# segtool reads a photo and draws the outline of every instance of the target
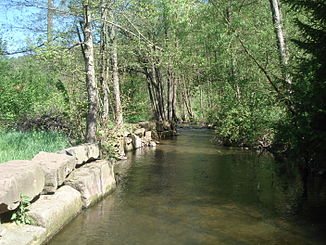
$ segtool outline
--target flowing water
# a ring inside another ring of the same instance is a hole
[[[280,167],[269,155],[261,155],[248,151],[233,148],[217,147],[210,142],[212,131],[205,129],[193,129],[185,128],[179,130],[180,135],[173,139],[163,141],[156,149],[150,148],[139,150],[128,155],[129,159],[120,163],[118,167],[122,178],[116,192],[91,208],[84,211],[49,242],[50,245],[73,245],[148,244],[152,245],[189,244],[295,244],[325,244],[325,209],[326,191],[322,181],[316,181],[310,186],[313,191],[308,191],[307,198],[303,198],[303,186],[299,175]]]

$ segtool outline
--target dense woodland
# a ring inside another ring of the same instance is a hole
[[[19,130],[59,130],[76,142],[81,141],[96,142],[109,130],[113,131],[127,123],[149,120],[199,123],[214,125],[217,142],[221,144],[265,149],[284,159],[289,158],[304,169],[317,172],[324,168],[326,145],[325,83],[326,43],[325,37],[326,25],[326,3],[322,0],[158,0],[37,0],[4,1],[8,11],[31,9],[31,14],[18,25],[30,35],[23,48],[14,50],[6,37],[16,30],[8,25],[2,32],[0,38],[1,53],[0,66],[0,126],[2,131]]]

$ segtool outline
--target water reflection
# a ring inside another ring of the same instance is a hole
[[[323,244],[323,226],[302,222],[306,220],[317,222],[308,210],[324,210],[322,204],[325,199],[325,190],[322,184],[317,193],[311,190],[307,200],[302,198],[303,190],[300,175],[291,171],[291,176],[282,174],[278,166],[268,154],[260,156],[252,152],[214,146],[209,141],[211,132],[203,129],[191,130],[183,129],[176,139],[165,141],[155,149],[143,149],[129,155],[129,160],[123,162],[117,169],[124,176],[116,193],[80,215],[51,241],[50,245],[61,244],[181,244]]]

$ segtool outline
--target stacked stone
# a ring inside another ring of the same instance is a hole
[[[150,147],[154,147],[158,144],[157,143],[156,141],[159,137],[156,130],[156,124],[158,123],[152,122],[142,122],[138,124],[138,128],[137,128],[131,132],[125,132],[124,135],[124,142],[123,140],[124,147],[123,147],[125,152],[132,151],[140,148],[150,146]]]
[[[105,160],[100,160],[96,161],[100,156],[98,144],[85,144],[78,146],[69,148],[57,153],[51,153],[41,152],[34,157],[31,161],[11,161],[0,164],[0,217],[5,214],[14,210],[19,206],[21,199],[21,195],[28,196],[29,200],[33,201],[26,215],[34,220],[34,224],[18,226],[14,224],[0,224],[0,245],[19,244],[42,244],[57,232],[84,208],[88,207],[114,190],[116,184],[113,169],[114,162]]]
[[[98,160],[100,155],[99,145],[95,144],[85,144],[69,148],[56,153],[39,152],[31,161],[23,160],[10,161],[5,163],[0,163],[0,245],[10,245],[15,244],[28,245],[32,245],[42,244],[49,239],[74,217],[80,212],[82,208],[87,208],[114,190],[116,186],[114,167],[115,162],[106,160]],[[167,122],[140,122],[137,129],[130,132],[125,132],[121,139],[120,146],[122,151],[129,151],[148,146],[156,146],[156,139],[174,135],[174,128],[172,124]],[[32,203],[27,214],[28,217],[34,220],[35,224],[18,226],[13,223],[1,224],[1,217],[15,210],[20,204],[22,195],[27,196]]]

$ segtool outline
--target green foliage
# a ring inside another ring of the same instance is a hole
[[[53,132],[39,132],[35,131],[31,132],[0,131],[0,163],[5,162],[11,160],[29,160],[33,158],[37,153],[41,151],[50,152],[54,152],[65,148],[69,145],[67,137],[61,133]]]
[[[7,47],[6,43],[0,35],[0,55],[4,54],[6,50],[6,45]]]
[[[30,57],[23,57],[21,58],[0,61],[0,77],[1,81],[0,88],[1,93],[0,102],[0,109],[1,113],[0,117],[0,121],[13,122],[21,120],[50,111],[64,111],[64,99],[61,94],[55,86],[53,75],[47,73],[42,65]]]
[[[27,130],[33,129],[38,130],[53,130],[65,131],[69,137],[77,142],[84,138],[85,126],[85,120],[87,109],[87,97],[84,83],[80,78],[83,74],[80,70],[79,56],[73,53],[54,51],[54,46],[47,49],[38,50],[36,55],[27,56],[16,58],[0,60],[0,90],[1,94],[0,99],[0,127],[5,128],[9,126],[9,128],[21,129],[20,125],[35,122],[35,125],[31,125]],[[55,128],[51,127],[45,127],[53,120],[60,118],[55,124],[65,121],[64,125],[59,125]],[[44,123],[39,124],[41,119],[47,117]]]
[[[275,146],[275,150],[286,154],[292,157],[299,159],[299,162],[303,163],[303,167],[311,170],[320,168],[322,163],[326,161],[326,125],[326,51],[326,44],[325,40],[326,32],[326,15],[325,17],[326,6],[325,2],[320,0],[312,1],[287,1],[293,7],[294,11],[302,13],[296,21],[301,31],[302,35],[293,40],[296,45],[304,51],[304,55],[301,56],[296,65],[293,75],[293,91],[290,97],[292,104],[287,118],[283,123],[279,125],[279,132]]]
[[[216,140],[222,144],[269,148],[274,138],[276,124],[284,114],[284,106],[260,69],[246,51],[250,53],[267,71],[271,71],[271,76],[277,77],[281,75],[278,58],[277,47],[274,35],[269,6],[267,1],[258,1],[245,4],[238,1],[210,1],[210,4],[204,4],[192,18],[193,26],[188,27],[190,32],[184,40],[181,59],[183,64],[181,69],[186,70],[191,90],[192,104],[196,118],[216,125]],[[281,84],[275,79],[276,86],[281,90]],[[196,35],[189,34],[196,29]],[[254,7],[259,13],[251,11]]]
[[[252,1],[220,0],[203,1],[189,0],[141,0],[139,1],[117,1],[111,5],[116,23],[123,28],[117,28],[120,85],[125,122],[133,123],[143,120],[149,120],[152,116],[147,82],[149,74],[148,69],[157,69],[155,80],[162,83],[153,82],[152,87],[163,85],[159,95],[153,96],[166,98],[168,93],[168,84],[175,82],[177,89],[177,117],[186,119],[211,123],[217,126],[216,131],[217,139],[223,144],[268,147],[276,139],[274,146],[282,152],[293,151],[304,153],[306,159],[311,159],[316,152],[326,151],[323,147],[326,121],[325,110],[325,2],[318,0],[314,1],[302,0],[287,1],[296,9],[290,12],[287,5],[282,6],[285,27],[288,35],[295,39],[296,46],[289,42],[293,74],[293,84],[291,88],[285,88],[281,78],[282,72],[269,2],[265,0]],[[84,62],[79,47],[75,48],[76,39],[75,32],[76,26],[72,25],[60,34],[51,44],[35,49],[36,55],[17,58],[0,60],[0,112],[0,127],[7,124],[16,125],[25,120],[31,122],[53,112],[57,115],[61,115],[67,121],[74,138],[83,139],[88,105],[85,83]],[[99,126],[98,135],[103,148],[110,155],[120,154],[117,143],[122,133],[111,124]],[[62,6],[78,15],[81,9],[79,1],[62,1]],[[98,78],[102,61],[100,55],[101,47],[95,44],[95,65]],[[94,22],[93,29],[94,43],[98,43],[101,31],[100,22]],[[99,1],[89,1],[96,19],[100,19]],[[114,118],[114,95],[110,93],[110,120]],[[78,23],[80,19],[68,18],[65,25]],[[169,104],[166,99],[159,104],[162,112]],[[292,20],[299,16],[298,27],[295,27]],[[4,43],[0,41],[0,53],[4,48]],[[113,87],[109,80],[110,91]]]
[[[211,96],[211,102],[212,106],[204,111],[204,115],[208,120],[208,122],[214,124],[216,127],[216,139],[220,144],[231,145],[269,148],[273,140],[275,124],[282,118],[284,111],[279,103],[277,103],[273,95],[268,94],[264,87],[254,82],[246,81],[242,81],[242,84],[237,88],[233,88],[228,84],[223,85],[222,90],[214,96]]]
[[[121,88],[122,100],[124,115],[124,119],[126,123],[136,123],[140,121],[149,121],[151,113],[150,103],[148,99],[148,94],[146,90],[145,83],[142,79],[135,77],[127,76],[124,80]]]
[[[31,205],[29,197],[21,194],[20,199],[21,197],[20,203],[18,207],[14,212],[11,217],[11,221],[13,221],[18,225],[31,224],[29,225],[34,224],[34,220],[27,216],[27,212],[29,211],[28,207]]]
[[[101,152],[105,159],[106,158],[115,158],[119,157],[120,153],[119,138],[116,128],[112,125],[107,125],[107,127],[103,127],[97,131],[97,138],[100,144]]]
[[[103,157],[108,158],[117,158],[122,157],[124,153],[122,151],[123,144],[122,144],[124,139],[123,138],[124,132],[129,131],[134,127],[131,125],[126,124],[122,127],[117,127],[114,123],[110,122],[108,122],[99,129],[98,129],[97,133],[97,137],[98,141],[99,142]]]

